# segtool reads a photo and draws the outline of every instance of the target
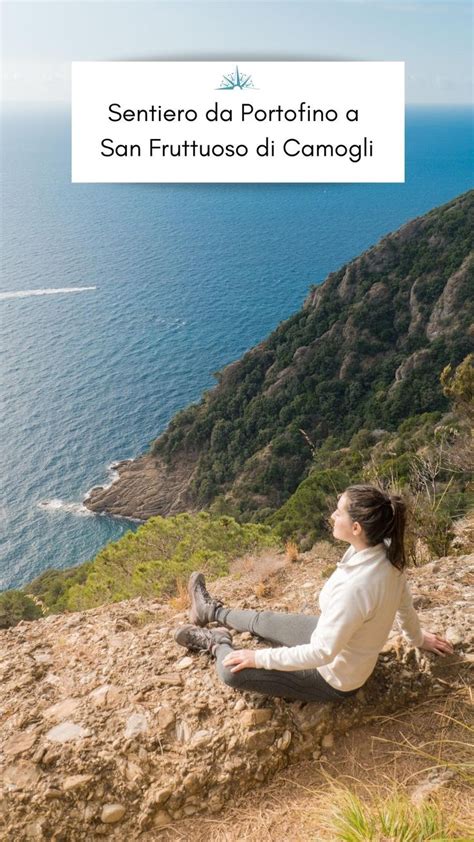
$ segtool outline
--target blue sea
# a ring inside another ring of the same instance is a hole
[[[471,188],[472,114],[467,108],[410,108],[407,113],[407,171],[405,184],[353,185],[71,185],[68,111],[36,108],[11,108],[3,114],[2,152],[3,200],[1,325],[2,329],[1,372],[4,401],[0,439],[3,483],[0,590],[22,585],[48,567],[65,568],[92,558],[101,547],[136,525],[129,521],[88,514],[80,503],[91,486],[112,480],[111,463],[143,452],[179,408],[199,400],[201,393],[216,383],[212,373],[243,354],[301,306],[309,287],[407,221]],[[50,289],[79,288],[83,291],[46,294]]]

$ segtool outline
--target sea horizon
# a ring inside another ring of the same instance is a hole
[[[202,392],[216,384],[212,373],[241,356],[301,307],[309,289],[403,223],[471,189],[472,108],[468,106],[407,106],[407,172],[405,184],[82,185],[70,183],[69,110],[58,103],[32,110],[15,102],[6,108],[2,145],[4,177],[4,241],[2,292],[3,372],[6,411],[2,423],[2,472],[5,479],[0,589],[20,587],[49,567],[67,568],[92,558],[101,547],[138,525],[126,520],[91,514],[82,504],[90,488],[113,481],[116,462],[142,454],[180,408],[199,400]]]

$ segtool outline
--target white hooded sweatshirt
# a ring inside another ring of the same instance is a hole
[[[362,686],[374,669],[378,656],[386,641],[396,618],[398,627],[410,644],[421,647],[423,635],[405,574],[394,567],[387,558],[385,543],[358,551],[351,545],[321,590],[319,596],[320,618],[308,644],[255,650],[256,667],[288,671],[316,669],[329,684],[339,690],[348,691]]]

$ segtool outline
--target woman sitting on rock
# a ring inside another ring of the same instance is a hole
[[[191,597],[190,624],[177,628],[174,639],[190,650],[206,650],[215,658],[218,675],[228,686],[292,700],[335,701],[354,695],[370,676],[395,620],[411,645],[442,655],[454,652],[451,644],[436,634],[421,629],[404,571],[406,560],[404,545],[406,510],[402,500],[370,485],[353,485],[343,493],[332,516],[334,537],[351,544],[318,595],[321,614],[313,615],[228,608],[208,593],[203,574],[195,572],[190,577],[188,588]],[[241,632],[248,631],[259,638],[277,644],[277,648],[234,650],[228,627]],[[220,623],[220,627],[209,629],[201,628],[212,622]]]

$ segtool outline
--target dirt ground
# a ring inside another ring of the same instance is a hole
[[[474,841],[474,812],[472,802],[472,773],[474,762],[472,735],[474,722],[472,690],[466,686],[425,702],[394,717],[382,717],[350,732],[317,761],[301,763],[281,771],[271,782],[227,807],[219,817],[201,817],[175,822],[171,828],[161,830],[148,838],[161,841],[182,840],[197,842],[302,842],[337,839],[329,828],[334,788],[348,787],[365,801],[385,796],[394,791],[414,795],[418,787],[428,781],[442,780],[438,790],[432,783],[428,797],[438,799],[457,820],[458,832],[452,838],[458,842]]]

